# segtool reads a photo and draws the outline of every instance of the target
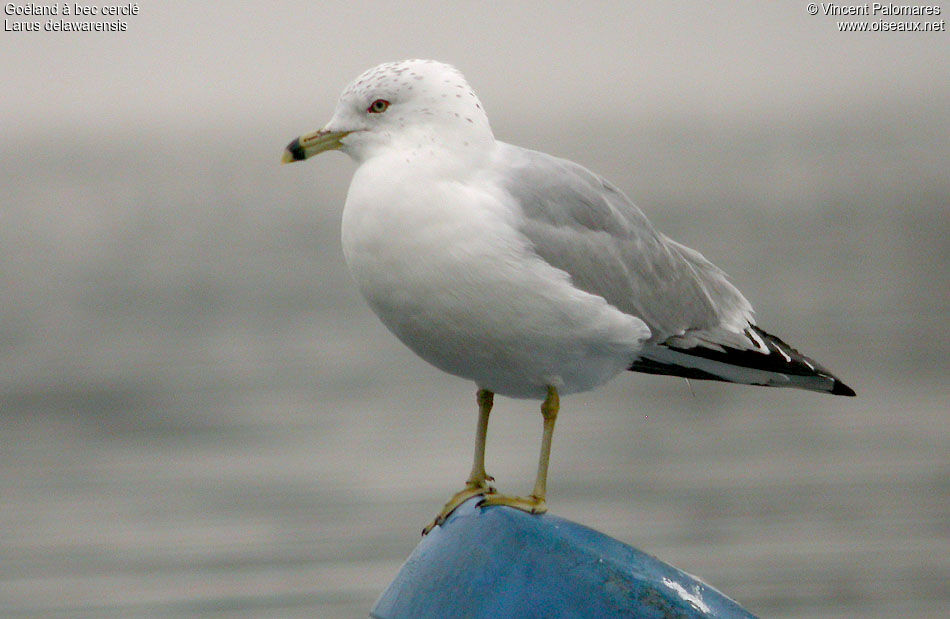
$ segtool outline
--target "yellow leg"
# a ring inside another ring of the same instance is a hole
[[[426,535],[436,526],[442,524],[448,516],[464,502],[475,496],[492,494],[496,490],[488,483],[495,480],[485,472],[485,454],[488,420],[493,404],[493,392],[486,389],[478,389],[477,398],[479,413],[476,435],[474,458],[471,472],[464,489],[453,495],[450,499],[432,522],[424,528],[422,534]]]
[[[505,505],[535,514],[547,512],[546,499],[546,481],[554,428],[559,409],[559,398],[556,388],[548,385],[547,396],[541,406],[541,411],[543,419],[543,431],[541,449],[539,457],[537,474],[533,492],[529,497],[519,497],[491,494],[481,501],[480,506],[499,505]]]
[[[488,488],[487,481],[494,481],[485,471],[485,454],[488,424],[490,412],[493,406],[493,392],[485,389],[479,389],[477,393],[477,400],[479,411],[477,427],[473,465],[467,484]]]

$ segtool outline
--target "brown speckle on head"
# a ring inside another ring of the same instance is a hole
[[[444,143],[449,139],[458,147],[476,145],[492,139],[489,125],[475,94],[461,73],[451,66],[431,61],[409,60],[380,65],[362,74],[343,91],[335,117],[341,128],[359,127],[360,131],[367,131],[365,139],[351,142],[353,150],[361,143],[368,149],[400,139],[404,145],[422,140]],[[391,103],[385,112],[367,113],[370,106],[378,98]]]

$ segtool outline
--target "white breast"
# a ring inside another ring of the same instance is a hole
[[[361,291],[384,324],[418,355],[443,370],[475,381],[480,386],[508,396],[544,398],[547,384],[567,393],[594,388],[630,365],[650,331],[643,322],[608,305],[603,299],[571,287],[568,275],[542,261],[513,225],[514,212],[505,205],[505,196],[484,183],[473,184],[420,175],[418,169],[375,158],[362,164],[354,176],[343,214],[342,241],[346,261]]]

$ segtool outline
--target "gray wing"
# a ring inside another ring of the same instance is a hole
[[[757,344],[743,332],[751,323],[752,307],[721,271],[698,253],[657,232],[639,209],[616,187],[579,165],[567,160],[501,143],[499,161],[501,183],[522,208],[521,230],[544,260],[569,274],[575,286],[589,293],[599,295],[616,307],[643,320],[653,332],[650,342],[675,344],[681,347],[724,344],[746,348]]]
[[[651,337],[629,368],[634,371],[759,385],[793,387],[853,397],[854,391],[818,363],[752,324],[752,306],[729,281],[723,272],[698,253],[657,232],[642,213],[620,190],[574,162],[500,143],[496,172],[503,187],[521,208],[520,229],[542,259],[567,273],[576,287],[602,297],[613,306],[644,321],[651,330]]]

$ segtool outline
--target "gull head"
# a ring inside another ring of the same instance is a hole
[[[431,60],[407,60],[382,64],[366,71],[345,88],[338,101],[332,118],[322,129],[297,137],[286,147],[282,162],[300,161],[329,150],[341,150],[358,162],[386,153],[399,152],[406,155],[423,151],[433,155],[442,150],[456,152],[484,152],[494,141],[488,120],[478,99],[462,74],[452,66]]]

